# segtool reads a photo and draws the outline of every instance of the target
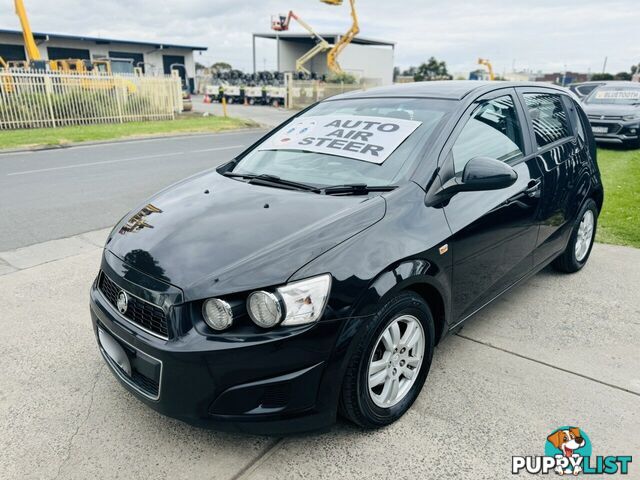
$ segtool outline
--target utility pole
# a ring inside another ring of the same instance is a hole
[[[602,71],[603,75],[605,72],[608,58],[609,57],[605,56],[603,66]]]

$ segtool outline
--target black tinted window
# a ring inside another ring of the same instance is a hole
[[[509,95],[482,102],[475,110],[471,118],[463,128],[452,149],[453,160],[456,173],[462,171],[469,160],[475,157],[484,156],[506,161],[522,156],[522,136],[521,129],[512,97]]]
[[[559,95],[543,93],[543,94],[534,93],[524,94],[525,102],[532,120],[535,135],[538,146],[541,147],[567,137],[571,136],[566,113],[563,106],[563,103]]]

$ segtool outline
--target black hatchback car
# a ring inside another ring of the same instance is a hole
[[[193,424],[261,433],[281,433],[315,429],[332,425],[338,412],[365,428],[381,427],[398,419],[417,398],[429,370],[435,345],[488,303],[550,263],[564,272],[579,271],[589,258],[603,196],[592,133],[581,107],[568,91],[550,86],[496,82],[427,82],[340,95],[313,105],[264,137],[230,162],[182,181],[153,196],[123,218],[108,237],[99,273],[91,290],[91,316],[100,351],[116,377],[129,391],[157,411]]]

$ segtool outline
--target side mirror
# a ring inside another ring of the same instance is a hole
[[[517,173],[512,167],[501,161],[487,157],[475,157],[468,162],[465,167],[462,174],[462,182],[463,190],[468,191],[495,190],[509,187],[514,184],[517,179]]]
[[[475,191],[496,190],[509,187],[515,183],[517,179],[517,173],[512,167],[501,161],[487,157],[475,157],[467,162],[461,176],[455,176],[443,184],[441,188],[432,195],[428,195],[425,202],[427,206],[435,206],[449,201],[455,194],[465,191]]]

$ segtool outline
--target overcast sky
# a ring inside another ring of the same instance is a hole
[[[604,58],[608,57],[607,72],[629,71],[631,64],[640,62],[640,11],[638,0],[477,0],[473,1],[439,0],[357,0],[362,36],[396,42],[395,64],[404,67],[418,64],[432,55],[446,61],[451,72],[467,72],[475,68],[477,57],[491,58],[496,72],[526,69],[548,71],[572,70],[598,72],[602,70]],[[112,0],[99,2],[88,0],[25,0],[33,31],[37,31],[141,40],[148,40],[206,46],[210,49],[195,59],[206,65],[222,60],[248,72],[251,68],[251,32],[269,32],[271,14],[292,9],[321,33],[347,31],[349,20],[348,0],[342,7],[331,6],[316,0]],[[275,42],[261,41],[258,45],[258,68],[275,69]],[[0,28],[19,29],[19,23],[9,0],[4,0],[0,18]],[[297,25],[291,31],[301,31]]]

